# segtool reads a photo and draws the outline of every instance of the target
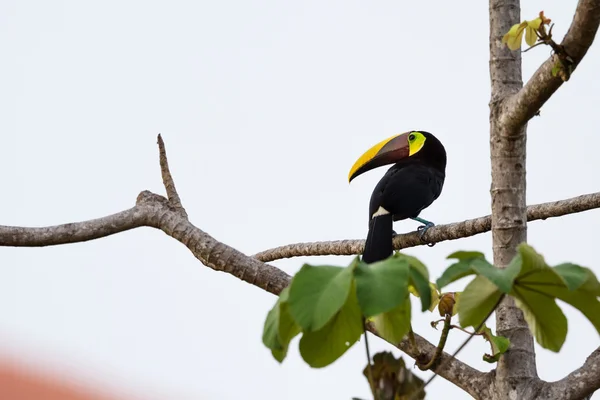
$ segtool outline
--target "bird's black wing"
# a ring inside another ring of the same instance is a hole
[[[420,164],[412,164],[414,165],[394,166],[387,171],[376,187],[371,197],[369,219],[381,206],[393,215],[394,221],[417,217],[421,211],[430,205],[440,195],[444,180],[444,174],[430,167]]]

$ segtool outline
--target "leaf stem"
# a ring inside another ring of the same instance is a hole
[[[422,371],[428,370],[433,367],[438,360],[443,351],[449,332],[451,328],[451,322],[452,314],[446,314],[444,321],[444,326],[441,333],[440,338],[438,345],[434,354],[431,358],[425,365],[421,364],[417,359],[417,365]]]
[[[462,331],[470,335],[483,335],[483,333],[481,332],[472,332],[468,331],[465,329],[459,326],[455,325],[451,325],[450,328],[453,329],[457,329]]]
[[[368,378],[369,382],[374,398],[377,398],[377,396],[375,388],[376,388],[375,383],[373,377],[371,362],[370,350],[368,342],[367,330],[366,325],[366,321],[364,317],[362,317],[363,333],[365,340],[365,347],[367,359]]]
[[[446,360],[438,366],[437,370],[441,370],[445,366],[447,362],[455,358],[458,353],[463,349],[474,336],[475,335],[470,335],[452,355]],[[483,320],[475,330],[475,332],[479,331],[487,321],[505,297],[504,292],[502,294],[494,306]],[[434,370],[434,375],[427,381],[423,387],[425,388],[438,374]]]

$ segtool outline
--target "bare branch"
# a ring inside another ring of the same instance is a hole
[[[159,135],[159,145],[161,168],[165,185],[172,200],[168,200],[162,196],[146,191],[141,192],[137,199],[136,206],[126,211],[102,218],[81,222],[41,228],[31,228],[0,226],[0,246],[36,247],[80,242],[100,238],[138,227],[145,226],[157,228],[184,244],[193,254],[203,264],[217,271],[225,272],[273,294],[278,295],[289,283],[291,278],[288,274],[274,266],[262,262],[218,241],[192,224],[174,199],[178,199],[168,167],[164,145]],[[443,352],[439,360],[448,362],[447,368],[436,372],[478,398],[482,390],[488,386],[488,375],[474,369]],[[436,353],[436,347],[420,336],[415,335],[419,353],[405,340],[398,344],[392,344],[414,358],[429,359]],[[368,328],[377,335],[373,326]]]
[[[170,172],[167,159],[165,146],[162,138],[160,134],[158,134],[159,156],[162,179],[166,190],[168,199],[172,206],[179,210],[187,219],[187,213],[182,205],[180,198],[176,189],[174,181]]]
[[[24,227],[0,226],[0,246],[25,247],[39,247],[65,244],[81,242],[97,239],[146,225],[147,215],[145,209],[141,209],[137,206],[132,208],[106,217],[85,221],[54,226],[34,228]]]
[[[574,371],[564,378],[558,381],[554,382],[545,383],[538,398],[573,400],[581,400],[592,394],[596,390],[600,389],[600,346],[588,357],[582,367]]]
[[[203,264],[217,271],[225,272],[276,295],[290,283],[290,276],[280,269],[243,254],[237,250],[218,241],[192,224],[162,196],[144,190],[139,196],[136,207],[107,217],[82,222],[42,228],[0,227],[0,245],[29,247],[55,245],[91,240],[110,235],[137,227],[146,226],[157,228],[184,244]],[[443,377],[449,380],[478,398],[476,394],[487,385],[486,375],[476,370],[444,353],[440,358],[441,362],[448,362],[443,371],[436,371]],[[406,339],[399,344],[393,344],[414,358],[430,359],[436,353],[436,347],[420,336],[416,335],[419,353],[415,352]],[[369,326],[370,331],[377,334],[373,326]]]
[[[563,80],[558,76],[552,76],[551,72],[554,65],[558,60],[558,55],[553,55],[541,65],[524,87],[516,94],[507,98],[502,108],[501,124],[511,130],[524,124],[532,118],[559,87],[563,84]],[[580,0],[570,27],[561,44],[564,51],[573,61],[573,70],[577,67],[593,42],[600,23],[600,0]]]
[[[263,251],[252,256],[264,262],[269,262],[279,259],[303,256],[338,255],[354,255],[362,253],[364,246],[364,240],[358,239],[354,240],[347,240],[299,243],[287,245]],[[578,196],[564,200],[533,205],[527,208],[527,221],[546,220],[544,219],[600,208],[600,192]],[[427,241],[438,242],[468,237],[487,232],[491,230],[491,215],[446,225],[438,225],[431,228],[427,231]],[[418,231],[405,234],[397,235],[394,239],[394,249],[398,250],[426,244],[420,239]]]

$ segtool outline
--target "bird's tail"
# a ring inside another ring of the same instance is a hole
[[[369,223],[369,229],[362,258],[363,261],[367,263],[371,263],[385,259],[393,253],[392,238],[392,233],[393,217],[391,213],[377,216],[371,219]]]

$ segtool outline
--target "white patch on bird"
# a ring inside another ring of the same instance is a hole
[[[381,205],[376,212],[372,215],[372,219],[373,218],[384,215],[389,214],[389,210],[388,212],[385,208],[384,209]]]

